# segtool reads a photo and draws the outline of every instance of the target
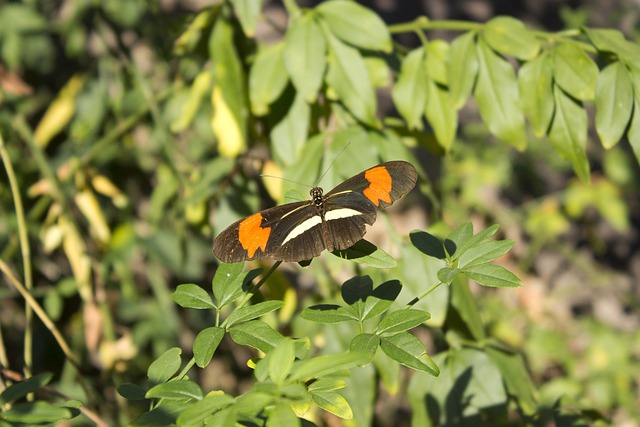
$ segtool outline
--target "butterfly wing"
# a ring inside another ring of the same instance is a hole
[[[318,256],[325,248],[322,227],[322,221],[317,209],[310,201],[306,201],[282,205],[264,210],[236,222],[220,233],[214,242],[213,247],[214,255],[220,260],[227,263],[258,259],[268,257],[289,262],[295,262],[311,259]]]
[[[327,194],[327,199],[331,200],[334,196],[339,194],[358,193],[365,197],[368,201],[378,208],[385,208],[410,191],[415,186],[417,179],[417,171],[410,163],[403,161],[389,161],[368,169],[350,178],[337,186]]]

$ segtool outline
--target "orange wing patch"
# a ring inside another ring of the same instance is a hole
[[[392,188],[392,179],[387,169],[383,166],[379,166],[368,170],[365,173],[365,179],[370,183],[369,187],[364,190],[363,194],[378,207],[380,200],[391,204],[390,192]]]
[[[249,259],[253,257],[257,249],[260,248],[264,252],[270,235],[271,229],[270,227],[262,228],[261,225],[263,217],[259,212],[242,221],[239,225],[238,237],[242,247],[247,251]]]

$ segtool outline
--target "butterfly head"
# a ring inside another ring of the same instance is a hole
[[[310,194],[312,201],[315,206],[320,207],[323,203],[323,189],[319,187],[315,187],[310,190]]]

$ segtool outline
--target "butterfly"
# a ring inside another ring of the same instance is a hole
[[[413,189],[417,180],[417,171],[410,163],[403,161],[390,161],[370,168],[346,180],[324,195],[321,187],[313,187],[310,192],[311,200],[290,203],[266,209],[234,223],[219,234],[213,243],[213,253],[222,262],[231,263],[264,258],[293,262],[309,260],[320,255],[323,250],[333,251],[347,249],[363,238],[366,232],[365,224],[371,225],[375,222],[378,209],[385,208]]]

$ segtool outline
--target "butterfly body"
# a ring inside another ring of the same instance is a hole
[[[233,224],[219,234],[214,243],[213,250],[216,257],[224,262],[239,262],[267,257],[277,260],[297,262],[310,259],[319,255],[325,249],[329,251],[348,249],[366,234],[366,225],[371,225],[376,221],[377,209],[387,207],[414,187],[417,179],[417,172],[411,164],[403,161],[391,161],[368,169],[343,182],[325,195],[321,187],[314,187],[310,192],[311,200],[286,204],[263,210]]]

